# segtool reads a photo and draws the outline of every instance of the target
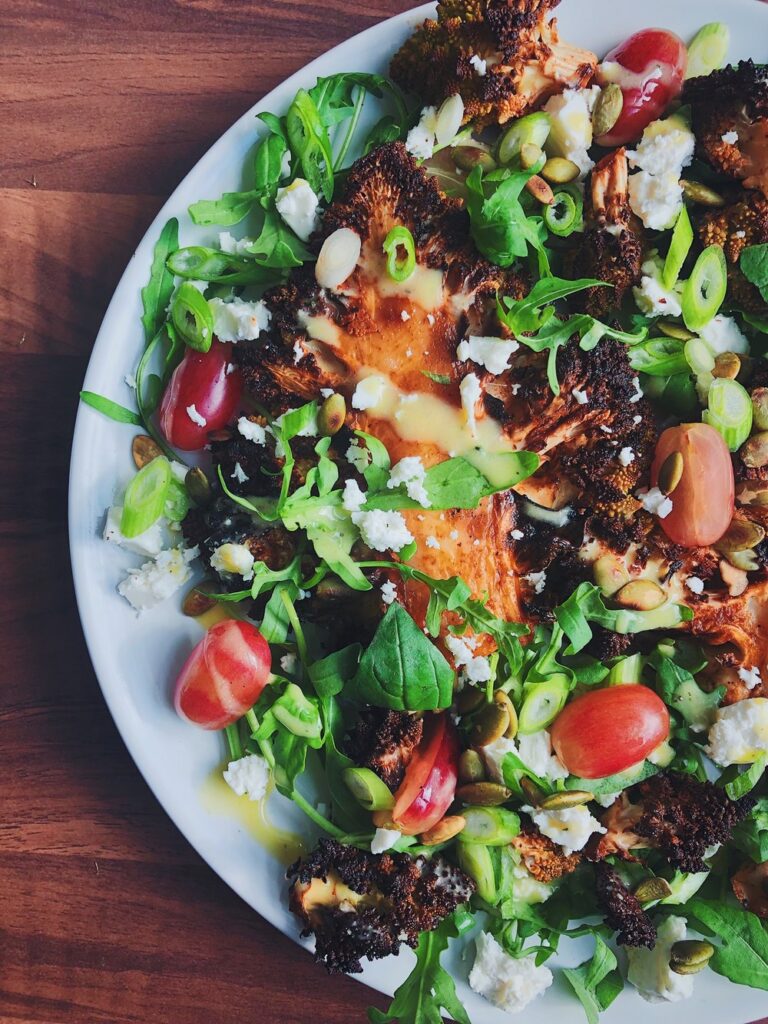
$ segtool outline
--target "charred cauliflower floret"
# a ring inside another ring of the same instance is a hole
[[[616,870],[604,861],[595,866],[597,901],[605,916],[606,923],[616,934],[618,944],[627,946],[653,948],[656,941],[656,929],[636,896],[627,889]]]
[[[406,768],[423,734],[423,722],[421,718],[407,712],[371,708],[365,708],[360,719],[350,734],[346,748],[347,754],[361,767],[366,767],[375,772],[392,791],[398,788],[403,779]]]
[[[640,282],[643,248],[637,220],[632,215],[628,199],[628,165],[624,147],[605,156],[592,171],[586,195],[585,221],[586,225],[581,244],[574,255],[574,276],[591,277],[608,283],[611,287],[598,287],[587,289],[582,296],[574,297],[590,315],[604,319],[620,306],[628,289]]]
[[[247,512],[235,505],[225,495],[219,495],[206,507],[195,507],[190,510],[181,525],[185,539],[190,546],[199,546],[203,564],[208,565],[215,550],[225,544],[246,545],[255,561],[263,561],[273,570],[284,568],[294,556],[294,540],[282,526],[267,526],[257,521]]]
[[[539,881],[548,883],[575,871],[582,859],[579,853],[566,855],[560,846],[531,826],[523,828],[519,834],[513,839],[511,844],[521,855],[523,863],[531,875]]]
[[[750,60],[687,81],[682,100],[691,105],[693,127],[700,153],[720,172],[743,182],[745,187],[759,189],[768,197],[768,65],[756,65]]]
[[[743,248],[768,242],[768,199],[759,191],[749,189],[736,202],[726,207],[708,212],[702,219],[698,227],[698,233],[703,247],[718,243],[723,248],[728,265],[728,304],[743,310],[757,312],[764,309],[765,304],[758,289],[746,279],[739,267],[739,259]]]
[[[555,20],[547,21],[548,14],[560,0],[449,0],[437,4],[437,20],[427,20],[406,42],[392,60],[390,71],[395,81],[404,88],[423,97],[427,103],[438,105],[449,96],[460,92],[464,103],[466,120],[502,124],[525,113],[546,97],[567,87],[578,87],[588,84],[597,62],[596,54],[560,42]],[[485,73],[478,73],[477,60],[485,62]]]
[[[609,831],[600,838],[592,855],[600,859],[613,853],[626,856],[628,850],[649,847],[660,852],[670,865],[686,872],[706,871],[703,855],[708,847],[726,842],[730,836],[732,828],[748,814],[755,801],[751,796],[735,801],[730,800],[724,790],[707,781],[703,782],[688,774],[666,771],[644,780],[630,790],[628,799],[617,810],[614,804],[603,817],[602,823]]]
[[[438,856],[412,858],[406,854],[389,853],[374,855],[332,840],[321,839],[316,849],[289,868],[291,909],[303,923],[303,935],[314,934],[316,941],[315,959],[324,963],[329,973],[360,973],[362,958],[376,959],[398,953],[402,942],[415,948],[420,932],[432,930],[461,903],[467,901],[475,890],[474,883],[460,870]]]

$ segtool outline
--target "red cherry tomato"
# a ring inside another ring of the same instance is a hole
[[[427,831],[443,817],[454,799],[458,776],[459,742],[457,733],[447,714],[426,716],[423,737],[408,766],[404,779],[396,793],[392,817],[395,827],[408,836]]]
[[[214,340],[209,351],[204,353],[188,348],[181,362],[173,373],[163,396],[160,411],[160,426],[168,441],[177,448],[187,451],[198,450],[204,446],[209,432],[220,429],[227,424],[238,407],[242,386],[240,374],[237,370],[227,372],[231,364],[232,348],[230,344]],[[187,410],[194,406],[192,416]]]
[[[651,470],[651,484],[656,487],[661,466],[673,452],[678,451],[683,455],[683,473],[679,483],[671,493],[672,511],[660,521],[661,527],[672,541],[685,547],[707,546],[716,542],[726,531],[733,517],[734,505],[734,475],[731,457],[725,442],[719,432],[710,425],[702,423],[690,423],[666,429],[660,436]]]
[[[624,104],[618,120],[610,132],[595,140],[602,146],[611,147],[639,139],[647,125],[658,119],[681,91],[687,64],[687,50],[682,40],[675,33],[659,29],[647,29],[634,34],[607,55],[597,70],[597,79],[602,86],[613,82],[622,88]]]
[[[551,731],[552,743],[556,754],[571,774],[584,778],[602,778],[625,770],[641,761],[668,737],[670,723],[668,710],[662,700],[649,688],[636,684],[622,684],[588,692],[569,703],[555,720]]]
[[[190,654],[177,679],[174,692],[174,705],[180,716],[206,729],[218,730],[236,721],[255,703],[268,681],[271,667],[271,653],[268,644],[255,626],[238,620],[225,620],[211,627]]]

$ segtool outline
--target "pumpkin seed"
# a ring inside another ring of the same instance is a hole
[[[184,599],[182,605],[182,611],[184,615],[196,618],[211,610],[218,603],[210,595],[202,591],[197,587],[193,587],[187,594]]]
[[[755,491],[751,503],[758,506],[768,506],[768,488],[763,488],[763,489]]]
[[[684,460],[681,451],[673,451],[665,460],[660,468],[658,475],[658,488],[666,495],[672,494],[680,482],[684,469]]]
[[[746,551],[738,551],[728,552],[725,556],[730,564],[736,568],[746,572],[758,570],[760,564],[751,550]]]
[[[525,188],[532,196],[544,205],[551,205],[554,201],[554,194],[550,185],[539,175],[533,175],[526,183]]]
[[[186,473],[185,480],[185,484],[188,494],[197,505],[204,506],[208,505],[212,498],[211,486],[207,476],[203,470],[199,467],[194,467]]]
[[[474,750],[469,749],[462,752],[459,759],[458,774],[459,781],[463,783],[473,783],[480,782],[485,780],[485,770],[482,758],[478,752]]]
[[[575,180],[579,174],[579,166],[567,158],[559,157],[551,157],[546,162],[541,171],[541,176],[548,182],[552,184],[565,184]]]
[[[683,326],[675,323],[659,320],[655,326],[666,336],[677,340],[686,341],[696,337],[693,333],[689,331]]]
[[[520,153],[521,166],[526,170],[538,163],[543,154],[542,149],[534,143],[524,143],[521,148]]]
[[[475,687],[465,686],[459,693],[456,699],[457,710],[460,715],[465,715],[470,713],[480,707],[485,701],[485,692]]]
[[[707,941],[695,939],[681,940],[673,944],[670,951],[670,966],[672,970],[682,974],[695,973],[705,967],[715,952],[713,945]]]
[[[729,379],[735,380],[741,369],[742,364],[738,354],[731,352],[725,352],[718,355],[715,360],[715,365],[712,371],[714,377]]]
[[[630,578],[625,565],[614,555],[606,554],[597,559],[592,567],[595,583],[605,595],[610,596],[616,593]]]
[[[428,846],[432,846],[451,840],[463,830],[466,824],[466,820],[464,816],[460,815],[453,815],[445,817],[429,830],[421,835],[421,844]]]
[[[161,449],[153,439],[147,435],[140,434],[135,436],[132,442],[132,454],[135,465],[139,470],[162,454]]]
[[[768,430],[753,435],[740,447],[739,454],[744,464],[750,468],[761,468],[768,463]]]
[[[501,784],[488,781],[483,781],[463,785],[457,788],[456,793],[457,798],[470,805],[491,807],[500,805],[509,800],[512,794],[508,788]]]
[[[473,746],[483,747],[491,744],[503,737],[510,725],[510,720],[507,710],[498,704],[494,703],[488,705],[478,713],[470,733],[470,739]]]
[[[621,87],[614,83],[609,83],[601,92],[595,104],[592,117],[593,136],[597,138],[611,131],[620,117],[623,107],[623,93]]]
[[[327,397],[319,409],[317,419],[318,429],[321,436],[334,436],[344,424],[347,411],[345,397],[337,392]]]
[[[542,788],[537,785],[529,776],[522,776],[519,781],[520,787],[529,804],[533,806],[540,806],[543,800],[547,795]]]
[[[725,205],[725,200],[720,194],[702,183],[695,181],[681,178],[680,183],[686,198],[700,205],[711,207],[721,207]]]
[[[749,520],[734,518],[731,522],[726,532],[715,545],[717,550],[727,554],[735,552],[743,552],[753,550],[765,537],[765,531],[763,527]]]
[[[494,170],[497,164],[490,152],[486,149],[477,145],[456,147],[451,150],[451,156],[455,165],[460,169],[466,172],[470,172],[478,165],[486,172]]]
[[[650,611],[660,607],[667,599],[666,595],[662,588],[652,580],[644,579],[638,579],[625,584],[616,596],[616,601],[624,607],[642,611]]]
[[[560,810],[584,805],[593,799],[593,794],[586,791],[571,790],[558,792],[545,796],[540,802],[541,809],[552,810]]]
[[[638,884],[634,891],[635,897],[642,903],[648,903],[666,898],[671,895],[672,890],[668,882],[664,879],[660,877],[651,877]]]
[[[752,391],[751,396],[753,411],[753,423],[758,431],[768,431],[768,388],[760,387]]]
[[[494,700],[497,705],[506,710],[509,718],[509,724],[504,734],[506,738],[513,739],[517,733],[518,725],[518,716],[513,704],[507,693],[502,690],[499,690],[494,693]]]

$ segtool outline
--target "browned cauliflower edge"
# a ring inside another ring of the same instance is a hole
[[[606,924],[615,932],[618,944],[627,946],[653,948],[656,941],[656,929],[636,896],[627,889],[616,870],[604,860],[597,865],[595,870],[596,892],[597,901],[605,916]]]

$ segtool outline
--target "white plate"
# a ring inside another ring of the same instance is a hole
[[[71,555],[79,610],[93,664],[111,713],[134,760],[164,808],[199,854],[243,899],[284,933],[297,938],[296,921],[287,910],[283,869],[234,818],[212,813],[203,806],[202,789],[224,753],[220,738],[184,724],[170,707],[169,686],[186,653],[201,634],[197,624],[181,615],[178,599],[138,619],[114,588],[124,575],[129,556],[100,540],[104,511],[132,471],[129,449],[132,431],[82,405],[77,418],[72,455],[69,503]],[[427,5],[381,23],[333,49],[284,82],[231,127],[191,171],[163,207],[127,267],[107,311],[93,351],[84,387],[131,405],[123,377],[135,367],[142,345],[140,290],[147,278],[153,247],[162,225],[173,215],[179,218],[183,244],[216,237],[211,229],[194,228],[185,212],[190,202],[240,188],[244,162],[260,130],[254,116],[261,109],[283,114],[298,87],[311,87],[316,78],[342,70],[385,71],[389,56],[433,7]],[[558,14],[563,38],[603,53],[632,32],[652,25],[670,28],[688,39],[702,23],[727,19],[732,32],[731,58],[748,57],[768,61],[768,7],[751,0],[566,0]],[[672,1004],[650,1007],[629,986],[604,1017],[605,1023],[676,1022],[682,1014],[700,1024],[745,1024],[768,1011],[766,993],[732,985],[710,972],[696,978],[695,997],[681,1008]],[[526,1024],[543,1024],[547,1021],[582,1024],[583,1010],[561,981],[526,1011]],[[411,953],[368,965],[361,979],[382,992],[391,993],[410,969]],[[492,1024],[509,1018],[469,991],[465,981],[470,964],[457,959],[453,966],[461,980],[458,988],[474,1024]],[[286,799],[274,795],[269,808],[272,818],[301,830],[305,820]],[[589,945],[569,948],[562,962],[577,963],[589,953]]]

